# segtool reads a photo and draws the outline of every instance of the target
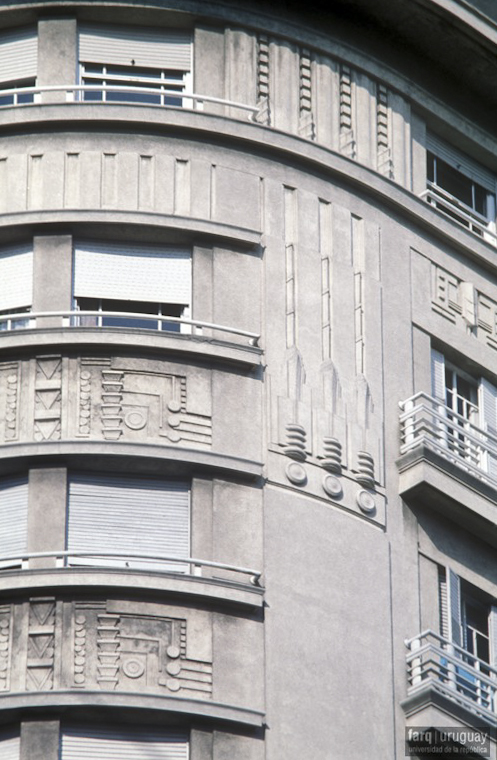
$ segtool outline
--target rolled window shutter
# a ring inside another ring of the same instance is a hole
[[[110,566],[123,565],[130,567],[186,572],[189,564],[125,558],[128,553],[188,558],[190,551],[190,509],[188,484],[121,477],[81,475],[70,479],[69,487],[68,524],[67,550],[72,551],[89,551],[105,559],[73,558],[71,564],[99,565],[106,564]],[[124,554],[123,560],[104,557],[109,551]]]
[[[445,377],[445,361],[442,353],[432,348],[431,353],[431,366],[432,370],[431,374],[432,378],[432,396],[442,401],[445,406],[446,400]]]
[[[456,148],[442,140],[432,133],[427,133],[426,144],[427,149],[452,167],[492,193],[496,192],[496,179],[495,175],[480,164]]]
[[[23,28],[19,29],[0,33],[0,82],[15,82],[24,79],[32,79],[36,78],[37,70],[37,32],[35,28]]]
[[[490,383],[485,378],[481,378],[479,388],[479,398],[480,426],[485,431],[497,439],[497,388]],[[493,477],[497,479],[497,444],[494,444],[496,449],[495,454],[484,450],[482,465],[486,472]]]
[[[28,484],[26,479],[9,479],[0,483],[0,567],[5,567],[6,563],[2,561],[2,557],[25,553],[27,549],[28,490]],[[8,564],[20,564],[20,561]]]
[[[20,756],[20,739],[18,735],[14,735],[10,732],[2,731],[0,734],[0,756],[1,760],[19,760]]]
[[[60,760],[110,760],[114,758],[118,760],[188,760],[189,754],[188,736],[184,732],[164,731],[149,729],[144,731],[119,728],[111,729],[98,728],[86,729],[82,727],[66,727],[61,734],[61,743]]]
[[[27,246],[17,246],[0,250],[0,311],[11,310],[32,306],[33,280],[33,253],[31,248]]]
[[[74,297],[83,297],[164,303],[175,303],[189,306],[191,301],[191,255],[189,251],[180,249],[160,248],[152,246],[135,246],[112,244],[103,245],[88,243],[77,243],[75,247],[74,274]]]
[[[447,568],[447,595],[448,611],[449,639],[455,644],[462,647],[462,631],[461,608],[461,602],[460,579],[458,575],[449,568]]]
[[[79,59],[81,63],[90,62],[111,65],[146,67],[162,70],[179,70],[187,73],[191,70],[192,42],[190,31],[164,29],[160,30],[136,27],[81,25],[79,32]]]

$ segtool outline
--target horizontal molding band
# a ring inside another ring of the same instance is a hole
[[[248,584],[243,584],[232,581],[161,572],[126,570],[111,568],[64,568],[20,570],[20,569],[0,571],[0,593],[36,590],[81,588],[92,589],[130,589],[135,591],[165,594],[184,597],[194,597],[213,604],[220,603],[224,607],[234,606],[239,607],[259,608],[263,606],[264,589]]]
[[[123,467],[130,461],[147,460],[160,473],[164,474],[165,464],[170,463],[174,465],[177,475],[180,466],[183,471],[191,470],[217,471],[254,479],[262,477],[263,464],[257,461],[208,451],[171,446],[145,443],[139,444],[105,441],[70,441],[52,441],[5,444],[0,447],[0,473],[12,472],[12,459],[18,467],[25,461],[27,467],[35,460],[52,458],[59,462],[74,459],[80,467],[91,463],[91,459],[95,460],[94,464],[100,463],[100,468],[106,468],[111,461],[118,466],[120,460]]]
[[[87,225],[92,224],[140,227],[153,227],[173,232],[175,241],[200,243],[199,238],[233,242],[245,247],[253,248],[261,244],[261,231],[204,219],[153,212],[79,208],[73,209],[49,210],[45,209],[20,211],[0,215],[0,229],[4,230],[31,225]]]
[[[191,135],[192,140],[199,136],[211,138],[213,144],[222,143],[225,149],[232,145],[245,145],[256,156],[258,152],[266,157],[270,154],[285,165],[293,164],[296,170],[319,171],[324,177],[327,173],[345,187],[350,186],[403,217],[407,218],[439,240],[461,251],[466,256],[491,269],[495,269],[497,259],[494,247],[486,243],[426,202],[388,178],[336,152],[305,139],[247,121],[240,121],[212,114],[176,109],[160,109],[137,105],[131,106],[71,104],[48,104],[7,108],[0,111],[0,131],[23,128],[49,127],[54,134],[55,126],[62,132],[71,125],[77,125],[79,129],[85,129],[85,124],[91,125],[92,129],[108,129],[118,124],[121,131],[124,125],[129,125],[131,141],[138,134],[153,133]],[[75,221],[78,215],[83,221],[86,210],[69,211]],[[65,212],[42,212],[33,212],[33,219],[48,213],[56,214]],[[19,212],[19,224],[24,224],[25,212]],[[178,216],[179,228],[185,220]],[[122,215],[128,220],[128,211]],[[143,216],[162,216],[152,214]]]
[[[162,697],[137,693],[122,693],[106,691],[82,691],[59,690],[55,691],[11,693],[0,695],[0,709],[3,721],[9,719],[9,713],[27,710],[48,712],[63,710],[66,714],[71,708],[94,709],[108,708],[112,709],[141,711],[154,713],[157,718],[160,714],[205,720],[217,723],[255,729],[264,727],[264,712],[240,707],[234,705],[168,696]]]

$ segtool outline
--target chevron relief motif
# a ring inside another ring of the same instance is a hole
[[[60,356],[40,357],[36,360],[35,389],[34,437],[36,441],[49,440],[59,440],[61,436],[61,396],[62,374],[62,360]]]
[[[29,618],[27,660],[26,690],[30,691],[49,690],[53,689],[54,663],[55,639],[55,617],[56,605],[54,599],[31,600],[29,611]]]

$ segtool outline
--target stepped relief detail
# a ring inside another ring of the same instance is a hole
[[[16,441],[19,436],[19,422],[20,408],[19,399],[21,391],[21,364],[18,362],[9,362],[0,365],[0,402],[5,412],[3,433],[5,441],[12,442]]]
[[[0,691],[8,691],[10,687],[11,649],[12,649],[12,633],[11,608],[10,604],[0,605]]]
[[[493,349],[497,349],[497,301],[481,291],[472,283],[462,280],[452,273],[431,262],[431,280],[432,284],[431,307],[433,311],[472,335]]]
[[[50,690],[54,688],[55,629],[56,615],[56,604],[54,599],[31,599],[29,607],[26,676],[26,691]]]
[[[47,356],[36,359],[35,380],[34,438],[37,441],[50,440],[59,440],[61,436],[61,421],[62,381],[62,358],[58,356]]]

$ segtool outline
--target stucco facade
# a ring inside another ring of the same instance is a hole
[[[105,740],[116,743],[116,757],[143,758],[148,740],[160,757],[196,760],[312,760],[404,758],[407,730],[433,727],[495,732],[497,707],[497,338],[496,135],[490,114],[497,104],[492,62],[497,42],[497,26],[487,3],[391,0],[276,5],[182,0],[55,1],[2,3],[0,28],[0,757],[35,760],[107,759]]]

